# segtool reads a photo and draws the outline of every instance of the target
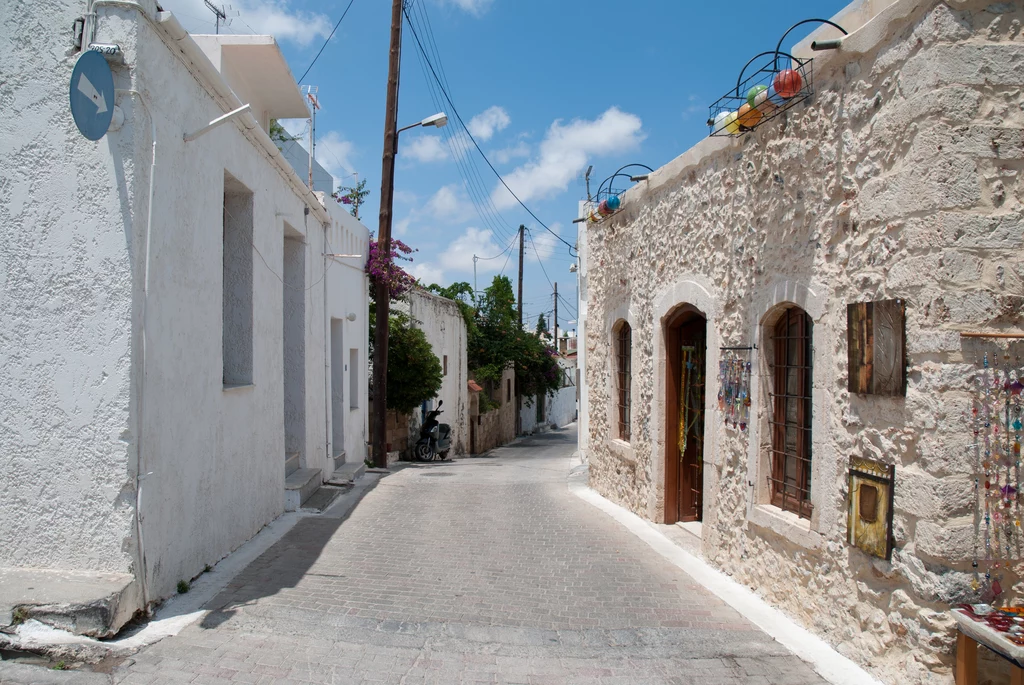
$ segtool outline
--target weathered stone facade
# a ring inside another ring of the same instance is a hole
[[[948,605],[975,596],[970,586],[974,538],[973,461],[965,415],[970,413],[975,356],[995,343],[960,338],[960,331],[1020,330],[1024,325],[1024,40],[1024,4],[963,1],[901,0],[889,3],[863,2],[844,14],[850,34],[839,51],[814,54],[814,100],[739,138],[708,138],[625,193],[621,212],[585,229],[588,270],[586,352],[591,486],[652,521],[665,521],[665,320],[682,305],[691,305],[707,319],[707,406],[704,453],[702,551],[707,560],[746,584],[887,682],[951,682],[954,635]],[[769,356],[764,353],[766,324],[787,303],[799,305],[813,319],[813,516],[800,519],[767,504]],[[847,303],[894,298],[906,302],[908,381],[905,399],[848,393]],[[852,455],[896,465],[894,548],[891,563],[869,557],[846,543],[847,464]],[[746,432],[724,427],[717,401],[718,347],[754,345],[751,426]],[[614,326],[624,319],[632,328],[632,429],[629,443],[615,439]],[[1016,566],[1001,583],[1012,599],[1024,597]]]

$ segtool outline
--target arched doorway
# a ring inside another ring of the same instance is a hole
[[[664,329],[666,347],[665,410],[665,523],[674,523],[678,521],[701,521],[703,516],[703,474],[704,452],[707,323],[704,315],[691,305],[682,305],[665,320]]]

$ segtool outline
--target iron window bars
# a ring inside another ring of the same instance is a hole
[[[618,430],[619,438],[626,442],[630,442],[631,404],[630,386],[631,382],[631,329],[628,323],[623,322],[617,332],[617,350]]]
[[[811,504],[812,358],[812,321],[807,313],[796,307],[789,307],[773,328],[772,409],[769,418],[771,433],[771,466],[769,480],[772,504],[809,519],[813,508]]]

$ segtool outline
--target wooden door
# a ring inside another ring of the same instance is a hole
[[[702,520],[705,374],[706,366],[706,319],[690,305],[684,305],[665,324],[666,363],[664,428],[665,442],[665,496],[664,523]]]
[[[701,319],[686,327],[681,333],[681,342],[679,356],[680,390],[677,434],[679,438],[678,452],[680,459],[677,487],[678,521],[702,521],[703,457],[704,440],[705,374],[706,343],[704,335],[705,321]]]

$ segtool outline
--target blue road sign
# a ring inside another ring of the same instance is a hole
[[[113,113],[114,101],[114,86],[112,72],[105,58],[98,52],[89,50],[83,53],[76,63],[72,74],[70,86],[70,105],[73,118],[80,132],[89,140],[98,140],[104,136],[110,125]]]

